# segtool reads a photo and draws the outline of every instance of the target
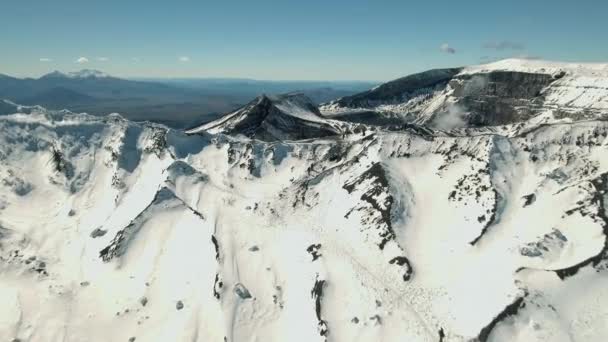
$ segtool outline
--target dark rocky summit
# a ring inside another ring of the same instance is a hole
[[[286,140],[296,140],[314,138],[336,135],[341,133],[340,124],[324,119],[321,115],[318,108],[305,96],[301,94],[286,94],[277,96],[269,96],[263,95],[257,98],[242,108],[219,119],[188,131],[191,134],[205,131],[213,133],[223,133],[233,135],[240,135],[265,141]]]

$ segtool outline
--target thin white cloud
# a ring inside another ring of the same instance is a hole
[[[486,63],[496,62],[496,61],[500,60],[500,58],[495,56],[489,56],[485,55],[485,56],[480,57],[480,62],[485,64]]]
[[[79,57],[76,61],[76,63],[82,64],[90,62],[89,61],[89,59],[85,57]]]
[[[515,58],[525,59],[530,60],[539,60],[543,58],[541,56],[525,54],[518,54],[520,55],[516,55]]]
[[[456,53],[456,50],[452,47],[450,47],[448,43],[445,43],[440,46],[440,51],[445,52],[443,53],[454,54]]]
[[[535,55],[531,55],[523,53],[523,54],[504,55],[498,56],[490,56],[486,55],[481,57],[479,61],[484,64],[487,63],[495,62],[506,58],[513,58],[531,60],[541,60],[544,58],[541,56]]]
[[[136,62],[136,63],[141,61],[141,59],[137,57],[133,57],[132,56],[131,61]]]
[[[482,45],[482,47],[486,49],[490,49],[499,51],[510,50],[524,50],[526,46],[522,43],[510,41],[493,41],[491,42],[487,42]]]
[[[52,62],[52,59],[50,58],[40,58],[39,61],[42,62]]]
[[[181,62],[190,62],[190,57],[186,56],[182,56],[177,59]]]
[[[105,62],[109,61],[109,58],[107,57],[99,57],[96,59],[100,62]]]

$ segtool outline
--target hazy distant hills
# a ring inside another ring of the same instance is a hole
[[[148,120],[163,123],[173,127],[183,128],[215,119],[221,114],[235,109],[262,93],[274,94],[295,91],[301,91],[318,103],[353,94],[370,87],[372,83],[360,82],[305,82],[283,81],[264,81],[237,79],[147,79],[131,80],[114,77],[99,71],[86,69],[81,71],[66,73],[55,71],[36,79],[32,78],[21,79],[5,75],[0,75],[0,98],[27,105],[39,105],[52,109],[67,109],[99,115],[117,112],[132,120]]]
[[[30,97],[21,98],[21,103],[30,104],[40,104],[49,107],[61,107],[68,103],[73,105],[78,104],[82,105],[89,104],[93,104],[99,101],[97,98],[63,87],[54,87]]]
[[[230,78],[189,79],[179,78],[174,79],[142,79],[142,80],[162,83],[175,86],[204,91],[209,94],[231,94],[244,97],[249,100],[262,94],[283,94],[293,92],[302,93],[317,103],[322,103],[364,91],[377,84],[373,82],[355,81],[271,81],[248,79]]]

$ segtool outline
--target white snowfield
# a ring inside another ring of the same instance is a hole
[[[532,73],[539,73],[554,74],[562,71],[569,72],[573,74],[584,75],[592,75],[608,77],[608,63],[583,63],[559,62],[535,59],[509,58],[486,64],[474,65],[465,67],[461,74],[482,72],[501,71],[514,71]]]
[[[76,79],[95,78],[110,78],[110,75],[103,72],[97,70],[87,69],[83,69],[83,70],[65,73],[57,71],[52,72],[44,76],[47,77],[63,77]]]
[[[19,109],[23,113],[0,117],[0,341],[40,342],[177,341],[197,342],[374,341],[488,341],[555,342],[608,340],[608,283],[606,195],[608,188],[608,123],[603,121],[539,121],[492,129],[462,131],[432,135],[406,130],[399,132],[366,131],[341,138],[272,143],[207,134],[189,135],[157,125],[131,123],[117,115],[101,118],[66,112],[50,112],[39,107]]]

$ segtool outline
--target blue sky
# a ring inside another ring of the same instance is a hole
[[[608,62],[608,0],[449,1],[315,0],[283,1],[156,1],[125,0],[84,1],[80,0],[20,0],[0,2],[0,73],[18,76],[38,76],[52,70],[70,71],[86,68],[98,69],[118,76],[177,77],[243,77],[260,79],[337,80],[386,80],[430,68],[476,64],[486,60],[515,56],[526,56],[554,60],[593,62]]]

